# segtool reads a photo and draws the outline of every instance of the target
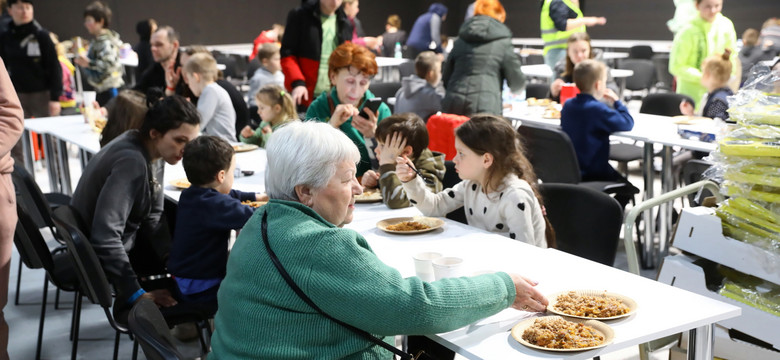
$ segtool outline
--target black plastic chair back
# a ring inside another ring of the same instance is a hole
[[[165,319],[162,314],[153,301],[146,299],[142,299],[136,304],[132,308],[128,316],[128,329],[134,334],[148,360],[176,360],[185,358],[179,352],[175,346]]]
[[[63,238],[73,259],[81,286],[82,293],[88,297],[90,301],[101,306],[105,309],[110,309],[112,305],[112,290],[98,257],[88,239],[80,229],[81,222],[79,216],[71,206],[61,206],[54,211],[53,216],[57,229]]]
[[[411,75],[416,74],[415,65],[414,61],[409,61],[407,62],[401,63],[398,67],[401,78],[403,78]]]
[[[526,85],[526,98],[547,98],[549,94],[549,85],[546,84],[528,83]]]
[[[547,216],[556,233],[557,248],[562,251],[610,266],[612,266],[616,256],[622,222],[622,208],[616,200],[608,195],[581,185],[543,183],[539,188],[544,200]]]
[[[633,75],[626,78],[626,89],[633,91],[640,90],[649,90],[655,83],[655,67],[652,61],[648,59],[625,59],[619,62],[619,69],[633,70]]]
[[[518,131],[521,135],[524,146],[526,148],[527,156],[533,167],[538,179],[546,183],[563,183],[576,184],[581,181],[581,175],[577,158],[573,145],[568,135],[560,129],[548,128],[539,128],[528,126],[519,126]]]
[[[651,46],[647,45],[634,45],[629,50],[629,59],[640,59],[651,60],[654,55],[654,51]]]
[[[401,82],[372,82],[369,87],[369,91],[374,94],[375,97],[379,97],[385,102],[387,102],[387,99],[391,97],[395,97],[396,93],[401,87]]]
[[[455,170],[455,162],[447,160],[445,163],[445,174],[442,183],[444,189],[451,188],[462,181]],[[448,219],[460,222],[464,224],[467,224],[466,216],[464,207],[461,207],[455,210],[454,210],[446,215]]]
[[[15,163],[12,175],[12,180],[16,189],[17,197],[17,202],[22,204],[35,223],[40,228],[45,227],[54,228],[54,224],[51,218],[51,212],[49,204],[44,195],[31,175],[25,170],[27,169]]]
[[[704,172],[714,165],[712,162],[696,159],[691,159],[683,166],[682,173],[683,181],[686,186],[702,180]],[[688,195],[689,203],[693,206],[699,206],[704,198],[713,196],[712,192],[703,188],[700,194],[696,193]],[[697,195],[700,196],[697,201]]]
[[[655,54],[652,59],[655,69],[656,83],[656,87],[665,89],[671,91],[673,85],[674,79],[669,70],[669,54]]]
[[[47,270],[53,269],[53,262],[51,254],[37,226],[31,216],[24,208],[20,202],[17,202],[17,214],[18,218],[14,235],[14,243],[19,253],[21,261],[30,269],[39,269],[43,268]]]
[[[649,114],[665,116],[673,116],[682,115],[680,111],[679,106],[683,99],[687,100],[694,103],[690,97],[685,95],[673,93],[652,93],[654,94],[649,94],[642,100],[642,104],[640,108],[640,113],[644,113]]]

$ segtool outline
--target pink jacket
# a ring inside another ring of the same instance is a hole
[[[0,58],[0,174],[10,174],[13,170],[13,166],[14,162],[10,154],[11,150],[20,138],[23,130],[23,113],[18,96],[7,72],[4,62]]]

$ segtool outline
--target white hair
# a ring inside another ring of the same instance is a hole
[[[265,176],[265,185],[268,198],[293,201],[299,201],[294,187],[301,185],[306,185],[316,190],[325,187],[334,175],[338,164],[344,161],[356,163],[361,160],[358,148],[344,133],[328,124],[317,121],[293,121],[281,127],[273,133],[266,147],[268,160]]]

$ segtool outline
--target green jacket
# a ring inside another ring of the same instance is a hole
[[[105,29],[91,41],[87,54],[90,64],[85,70],[87,80],[99,93],[114,88],[120,88],[124,83],[123,77],[124,71],[123,65],[120,63],[119,52],[122,42],[119,37],[119,34],[109,29]]]
[[[287,123],[292,120],[287,120],[281,122],[273,127],[270,122],[262,121],[255,131],[254,135],[246,138],[239,134],[239,140],[244,143],[249,144],[254,144],[264,148],[274,131],[279,127]],[[262,129],[267,126],[271,127],[272,132],[266,134],[262,132]]]
[[[380,178],[379,179],[379,186],[382,192],[383,201],[389,208],[393,209],[409,207],[410,203],[402,184],[395,172],[396,164],[386,164],[379,167]],[[414,165],[426,179],[432,180],[433,184],[426,184],[430,191],[434,193],[440,192],[443,188],[442,182],[446,169],[444,163],[445,157],[443,153],[434,153],[426,147],[417,158],[413,160]]]
[[[512,91],[516,92],[524,88],[525,78],[522,72],[520,59],[513,51],[511,42],[512,34],[508,27],[489,16],[479,15],[473,17],[461,26],[459,35],[447,60],[443,66],[443,81],[447,92],[442,102],[442,112],[469,116],[476,113],[502,114],[502,88],[504,79]]]
[[[371,161],[374,157],[373,153],[373,149],[369,149],[366,145],[366,141],[361,133],[351,125],[352,119],[351,117],[340,126],[340,130],[346,134],[355,144],[358,148],[360,152],[361,158],[360,162],[357,166],[357,176],[361,176],[367,171],[371,169]],[[312,102],[307,111],[306,116],[307,120],[315,119],[322,122],[328,122],[331,116],[333,111],[330,106],[328,98],[332,99],[334,108],[340,104],[335,85],[330,92],[323,92]],[[389,107],[383,102],[378,109],[377,114],[377,122],[391,115]],[[376,97],[367,89],[363,100]],[[362,102],[357,108],[362,108],[364,104]]]
[[[271,200],[268,204],[258,209],[242,230],[228,259],[227,274],[218,292],[219,308],[216,317],[210,359],[390,359],[389,352],[319,314],[298,297],[283,279],[270,260],[261,236],[261,222],[263,214],[268,213],[268,241],[282,265],[300,288],[321,309],[333,317],[382,338],[399,334],[431,334],[453,330],[503,310],[514,302],[515,289],[510,277],[504,272],[425,283],[417,277],[403,278],[397,270],[384,264],[372,251],[364,238],[353,230],[339,228],[327,222],[310,208],[295,202]]]
[[[703,60],[709,56],[723,53],[727,48],[732,50],[731,61],[734,66],[738,60],[738,53],[736,49],[736,34],[732,21],[719,13],[711,24],[698,16],[680,31],[675,36],[670,54],[669,72],[677,78],[677,93],[688,95],[696,101],[697,112],[703,105],[701,100],[707,89],[701,84],[701,67]],[[733,66],[732,75],[737,75],[737,67]]]
[[[545,0],[543,3],[540,16],[540,23],[541,37],[544,42],[543,54],[546,55],[550,49],[559,48],[566,49],[568,38],[575,33],[586,32],[586,28],[584,25],[568,31],[560,31],[556,28],[553,20],[550,14],[550,5],[553,0]],[[581,9],[569,0],[563,0],[563,3],[571,9],[577,14],[577,19],[584,17]]]

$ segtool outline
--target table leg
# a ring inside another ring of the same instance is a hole
[[[83,149],[79,149],[79,158],[82,171],[86,168],[87,164],[92,157],[92,154],[88,152]]]
[[[23,156],[24,166],[28,173],[34,178],[35,174],[34,163],[34,153],[33,153],[31,136],[34,136],[29,130],[25,129],[22,136]]]
[[[58,164],[60,172],[60,181],[62,186],[61,191],[64,194],[68,195],[72,195],[72,190],[70,173],[69,168],[69,162],[67,144],[66,142],[61,140],[57,140]]]
[[[648,210],[643,213],[644,225],[644,244],[641,244],[642,260],[642,266],[645,268],[653,268],[656,262],[653,258],[655,253],[654,248],[655,229],[654,224],[654,220],[652,214],[652,210]],[[654,195],[654,171],[653,167],[654,149],[652,143],[645,142],[644,146],[643,161],[644,193],[644,200],[652,199]]]
[[[692,360],[709,360],[713,358],[713,324],[702,326],[702,327],[691,329],[689,332],[687,359]]]
[[[626,77],[619,77],[617,81],[619,85],[619,88],[618,99],[623,100],[623,96],[626,86]]]
[[[658,255],[655,259],[662,259],[668,254],[668,242],[670,238],[670,233],[671,217],[673,206],[673,202],[669,202],[660,205],[659,214],[659,242]],[[661,180],[662,184],[662,193],[667,193],[673,190],[674,186],[673,171],[673,150],[671,146],[664,146],[662,154],[662,176]]]
[[[44,153],[46,158],[47,170],[49,176],[50,188],[50,192],[55,193],[61,193],[62,191],[59,181],[60,177],[58,169],[58,162],[55,147],[56,140],[48,134],[42,134],[42,139],[44,146]]]

